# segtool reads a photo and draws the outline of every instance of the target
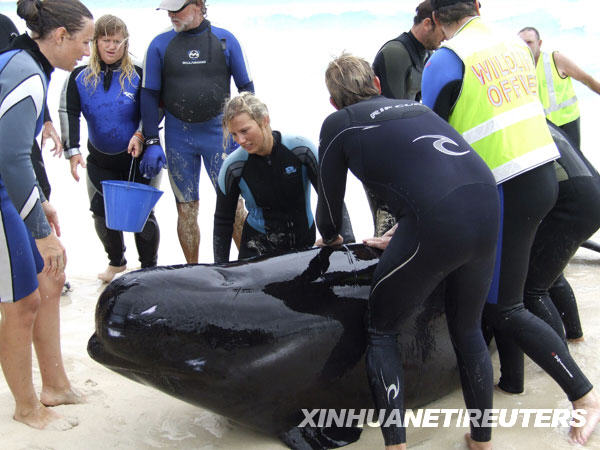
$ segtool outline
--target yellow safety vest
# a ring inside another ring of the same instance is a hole
[[[555,125],[560,126],[573,121],[580,117],[580,113],[577,98],[570,77],[562,78],[558,72],[553,56],[554,55],[543,52],[538,59],[536,70],[539,84],[539,95],[543,105],[546,116]]]
[[[501,183],[552,160],[560,156],[548,129],[543,109],[538,96],[538,86],[532,57],[528,47],[520,39],[507,37],[492,31],[476,16],[469,21],[444,45],[455,52],[461,59],[465,67],[462,90],[449,118],[449,122],[481,156],[493,172],[497,183]]]

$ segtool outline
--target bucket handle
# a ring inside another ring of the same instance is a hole
[[[128,178],[128,184],[134,181],[135,177],[135,159],[132,154],[131,161],[131,163]]]

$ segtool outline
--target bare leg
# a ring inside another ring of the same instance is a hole
[[[246,218],[248,213],[245,208],[243,199],[240,197],[238,200],[234,224],[232,237],[235,244],[239,252],[241,242],[242,232],[244,224]]]
[[[471,437],[469,433],[467,433],[466,435],[465,433],[465,438],[467,445],[470,450],[490,450],[492,449],[492,445],[491,441],[486,442],[482,442],[474,441]]]
[[[63,363],[60,342],[60,313],[59,308],[60,296],[65,279],[64,274],[58,278],[45,274],[39,274],[38,278],[41,301],[33,329],[33,340],[39,364],[42,381],[42,390],[40,396],[41,403],[47,406],[55,406],[65,404],[83,403],[83,398],[77,393],[73,391],[65,371]]]
[[[594,429],[600,420],[600,402],[597,397],[593,389],[579,399],[572,402],[573,408],[576,409],[582,409],[586,411],[585,417],[585,425],[581,427],[571,427],[569,435],[572,441],[579,444],[584,445],[587,441],[594,430]]]
[[[188,264],[198,263],[199,248],[200,242],[200,232],[197,220],[198,216],[199,204],[198,200],[193,202],[183,203],[177,203],[178,220],[177,225],[177,230],[180,243],[182,249],[186,260]]]
[[[2,316],[0,323],[0,362],[8,385],[15,399],[16,406],[13,418],[18,421],[37,429],[52,428],[68,429],[75,425],[40,403],[35,392],[32,380],[32,352],[31,348],[33,328],[40,301],[40,292],[36,289],[33,293],[12,304],[1,304],[0,309]]]
[[[99,279],[105,283],[109,283],[112,281],[116,274],[120,273],[126,270],[126,265],[118,266],[116,266],[108,265],[106,270],[105,271],[98,274],[97,277]]]

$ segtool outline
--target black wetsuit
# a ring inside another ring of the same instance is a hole
[[[564,341],[548,324],[525,308],[523,300],[526,280],[529,269],[530,253],[540,223],[555,205],[558,194],[558,186],[553,163],[547,163],[517,176],[501,184],[499,188],[503,196],[503,213],[499,245],[500,251],[497,285],[493,287],[484,310],[484,320],[494,328],[495,336],[500,338],[499,352],[502,361],[504,348],[503,342],[507,339],[513,339],[525,353],[560,385],[570,400],[579,399],[593,387],[572,358]],[[441,86],[436,85],[423,90],[424,101],[431,105],[440,117],[447,119],[459,96],[462,86],[462,77],[451,69],[454,78]],[[450,49],[442,49],[432,58],[445,58],[444,67],[448,68],[448,62],[461,65],[459,72],[464,73],[464,64]],[[428,81],[427,70],[437,70],[430,65],[424,74],[423,88]],[[559,245],[554,241],[546,245]]]
[[[558,198],[554,206],[542,221],[536,233],[532,248],[524,293],[524,304],[528,309],[553,327],[557,334],[564,340],[566,338],[560,313],[550,298],[550,289],[561,274],[567,264],[582,242],[589,238],[600,226],[600,179],[592,166],[557,127],[549,123],[554,129],[554,138],[561,153],[561,158],[554,163],[559,185]],[[524,387],[524,363],[523,352],[513,340],[509,333],[495,333],[501,359],[501,374],[499,385],[505,391],[516,393],[522,392]],[[571,295],[563,277],[557,288],[566,290],[557,300],[563,313],[568,315],[567,323],[578,320],[577,306],[571,291]]]
[[[383,45],[376,55],[372,66],[381,83],[382,95],[388,98],[421,101],[421,80],[425,62],[431,53],[419,42],[410,30]],[[388,206],[379,202],[374,194],[365,188],[367,198],[373,217],[375,236],[380,236],[393,226],[395,222]]]
[[[551,299],[559,313],[564,327],[567,339],[574,339],[581,338],[583,334],[575,295],[569,283],[562,272],[552,286],[549,291]],[[558,127],[567,136],[569,141],[575,148],[577,153],[581,155],[587,162],[580,149],[580,117],[572,121]],[[598,173],[588,161],[588,166],[592,170],[595,177],[599,177]]]
[[[384,44],[375,57],[373,64],[373,70],[380,80],[382,93],[385,97],[421,101],[421,80],[425,62],[431,53],[417,40],[410,30]]]
[[[244,258],[271,253],[278,250],[286,251],[311,247],[315,241],[315,227],[310,205],[310,183],[316,186],[317,168],[317,157],[313,145],[303,138],[283,136],[274,130],[272,152],[266,156],[250,154],[240,147],[230,155],[223,164],[219,177],[219,185],[214,220],[213,243],[215,262],[228,262],[232,232],[237,202],[240,194],[244,197],[249,213],[244,224],[238,258]]]
[[[213,245],[215,262],[221,263],[229,260],[232,231],[239,194],[244,198],[249,212],[243,227],[238,258],[245,258],[272,253],[278,251],[288,251],[312,247],[315,241],[315,227],[310,202],[310,186],[317,188],[317,152],[313,144],[306,139],[298,136],[283,135],[277,131],[273,131],[273,148],[271,154],[265,156],[251,155],[240,147],[229,156],[223,164],[219,175],[216,206],[214,220]],[[344,228],[341,233],[345,243],[355,242],[347,211],[344,211]]]
[[[368,328],[367,371],[377,410],[385,409],[390,415],[394,409],[403,410],[402,365],[395,336],[401,328],[416,326],[414,317],[407,317],[405,313],[424,300],[443,279],[447,280],[447,321],[457,357],[466,404],[469,409],[486,409],[492,406],[492,369],[489,355],[481,330],[481,314],[492,276],[499,219],[499,199],[493,176],[483,161],[455,130],[426,107],[415,102],[389,99],[379,96],[347,107],[329,116],[322,126],[319,153],[320,168],[317,225],[325,241],[330,241],[339,233],[348,168],[380,199],[389,206],[399,225],[374,272],[368,311]],[[382,428],[386,445],[405,442],[405,428]],[[490,440],[491,430],[486,427],[473,427],[472,434],[476,440]]]

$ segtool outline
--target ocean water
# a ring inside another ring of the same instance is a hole
[[[371,61],[383,43],[410,28],[417,1],[408,0],[372,1],[346,0],[319,0],[289,1],[261,0],[208,0],[208,17],[214,25],[226,28],[233,32],[242,44],[249,61],[257,93],[269,107],[274,125],[288,132],[297,132],[316,141],[323,118],[332,111],[323,81],[325,68],[329,60],[345,51],[361,56]],[[594,16],[584,12],[595,10],[595,0],[535,0],[527,2],[516,0],[483,0],[482,15],[486,20],[496,23],[510,32],[516,33],[524,26],[535,26],[540,30],[545,48],[561,50],[589,73],[600,75],[600,59],[592,56],[600,41],[600,29]],[[130,48],[134,56],[141,60],[152,37],[170,25],[166,12],[155,10],[160,0],[137,0],[129,2],[96,0],[84,2],[97,17],[108,12],[121,17],[128,25],[131,37]],[[598,105],[598,98],[584,86],[577,83],[576,90],[582,101],[582,110],[591,109]],[[15,16],[15,1],[0,3],[0,11],[14,19],[20,29],[24,29],[24,23]],[[61,84],[60,76],[56,76],[53,85]],[[585,129],[587,115],[582,118]]]

